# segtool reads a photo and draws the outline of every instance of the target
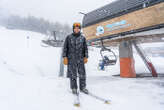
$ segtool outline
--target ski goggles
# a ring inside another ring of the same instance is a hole
[[[81,27],[81,24],[79,23],[75,23],[74,22],[73,27]]]

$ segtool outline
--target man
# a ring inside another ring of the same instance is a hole
[[[79,81],[80,91],[86,93],[88,93],[88,90],[86,88],[86,76],[85,65],[83,64],[86,64],[88,60],[88,50],[85,37],[81,34],[81,24],[79,23],[74,23],[73,26],[73,33],[67,36],[64,43],[63,52],[63,58],[64,58],[63,62],[66,66],[67,64],[67,74],[70,79],[70,85],[73,94],[77,94],[77,87],[78,89],[77,82],[77,77],[79,77]]]

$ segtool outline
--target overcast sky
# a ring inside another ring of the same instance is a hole
[[[78,12],[82,12],[86,13],[93,10],[105,5],[116,0],[0,0],[0,8],[3,8],[5,11],[8,10],[6,13],[17,14],[23,16],[32,15],[38,17],[42,17],[49,20],[53,22],[59,21],[59,22],[72,24],[74,22],[78,21],[78,22],[82,20],[83,15],[78,14]]]

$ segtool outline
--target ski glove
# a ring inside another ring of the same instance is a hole
[[[63,61],[64,65],[68,65],[68,58],[66,57],[65,56]]]
[[[84,57],[84,63],[85,65],[88,61],[88,58]]]

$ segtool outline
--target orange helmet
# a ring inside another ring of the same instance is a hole
[[[77,22],[73,24],[73,30],[75,27],[79,27],[81,30],[81,23],[80,23]]]

